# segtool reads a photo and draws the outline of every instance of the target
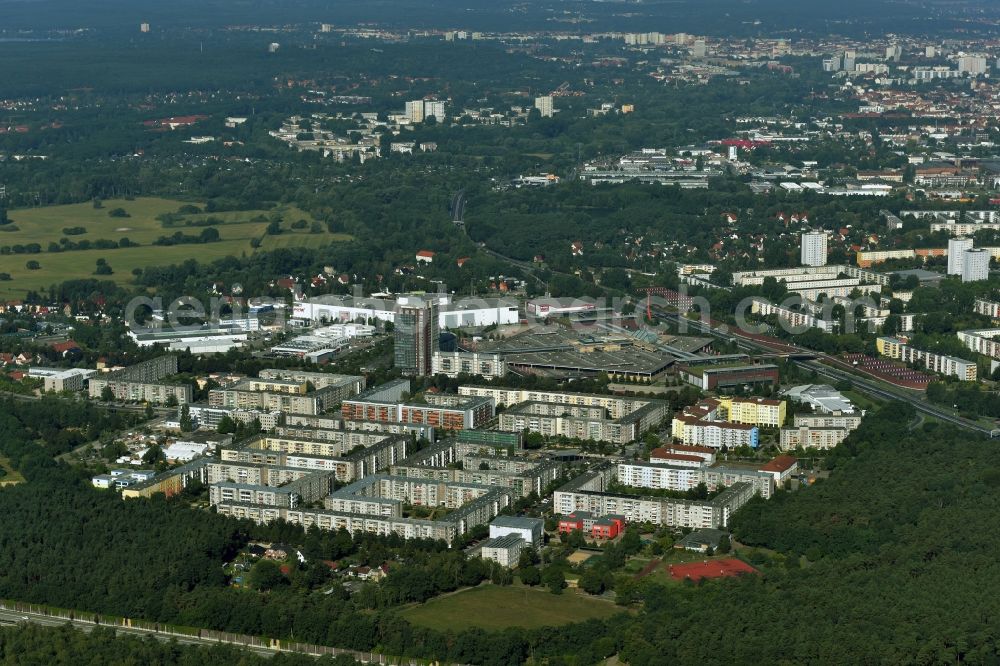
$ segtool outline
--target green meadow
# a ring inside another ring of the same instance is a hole
[[[88,203],[10,210],[9,215],[12,224],[0,228],[0,247],[38,243],[43,251],[37,254],[0,254],[0,272],[11,274],[11,281],[0,281],[0,298],[16,298],[31,290],[42,289],[65,280],[93,277],[98,259],[105,259],[114,271],[112,275],[99,277],[123,284],[132,280],[132,269],[155,265],[167,265],[193,258],[203,263],[228,256],[240,256],[279,248],[318,246],[332,242],[350,240],[350,235],[326,232],[311,233],[312,216],[293,206],[283,206],[268,211],[256,210],[184,214],[168,227],[158,217],[169,213],[178,214],[179,207],[189,204],[203,208],[203,203],[151,197],[131,200],[106,200],[100,209]],[[206,227],[196,224],[210,217],[216,219],[221,240],[217,242],[163,246],[151,244],[157,239],[179,231],[187,235],[197,235]],[[59,243],[65,237],[72,242],[128,239],[138,247],[104,249],[70,250],[55,253],[46,251],[50,243]],[[275,212],[282,214],[281,235],[267,235],[268,217]],[[111,217],[108,212],[117,208],[124,209],[129,217]],[[87,233],[66,235],[64,229],[83,227]],[[305,219],[305,229],[293,229],[292,224]],[[41,267],[33,270],[26,267],[28,261],[36,261]],[[261,239],[261,248],[252,248],[252,239]]]

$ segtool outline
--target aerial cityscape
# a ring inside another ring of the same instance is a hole
[[[0,663],[33,666],[92,664],[620,666],[723,663],[995,663],[999,660],[1000,438],[1000,3],[983,0],[851,0],[826,6],[780,0],[442,0],[89,1],[0,0],[0,443]]]

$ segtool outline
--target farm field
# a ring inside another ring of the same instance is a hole
[[[0,230],[0,247],[38,243],[43,250],[36,254],[0,254],[0,272],[9,273],[12,279],[0,282],[0,298],[18,298],[30,290],[44,289],[65,280],[94,277],[97,259],[104,258],[114,271],[112,275],[99,277],[124,284],[132,280],[132,269],[155,265],[167,265],[193,258],[202,262],[284,247],[314,246],[352,239],[347,234],[311,233],[309,227],[292,230],[291,225],[300,219],[311,225],[314,220],[309,214],[293,206],[278,207],[270,211],[259,210],[185,214],[174,224],[167,226],[156,217],[176,212],[187,203],[202,208],[202,203],[159,198],[138,198],[134,200],[105,200],[101,209],[95,209],[91,203],[74,204],[8,211],[12,230]],[[151,244],[157,239],[179,231],[187,235],[197,235],[207,227],[198,225],[211,216],[222,240],[216,242],[162,246]],[[70,250],[54,253],[46,251],[50,243],[59,243],[65,237],[72,242],[128,239],[139,246],[126,248]],[[266,235],[267,217],[274,212],[282,214],[281,235]],[[109,217],[108,212],[116,208],[123,208],[130,217]],[[81,226],[87,233],[66,235],[62,230]],[[260,250],[251,247],[251,239],[262,239]],[[38,262],[40,269],[28,269],[26,263],[33,260]]]
[[[606,600],[595,599],[571,589],[564,590],[562,595],[554,595],[546,590],[518,585],[503,587],[492,585],[478,587],[435,598],[423,604],[409,607],[403,611],[403,616],[412,623],[438,630],[454,629],[458,627],[480,627],[486,629],[503,629],[513,627],[526,627],[555,626],[592,619],[606,618],[625,610]]]

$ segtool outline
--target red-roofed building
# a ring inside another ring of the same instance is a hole
[[[416,262],[432,263],[435,255],[434,251],[426,250],[421,250],[416,253]]]
[[[650,463],[667,464],[682,467],[698,468],[709,463],[706,459],[701,456],[681,453],[675,453],[662,449],[656,449],[651,454],[650,459]]]
[[[459,268],[463,267],[465,263],[467,263],[470,259],[470,257],[462,257],[458,259],[457,259],[456,263]]]
[[[690,579],[697,582],[703,579],[710,579],[758,573],[756,569],[741,560],[733,558],[709,560],[699,563],[694,563],[670,565],[669,570],[672,577],[678,580]]]
[[[774,478],[776,487],[779,487],[797,471],[798,467],[798,462],[795,457],[787,455],[783,455],[777,457],[770,461],[760,468],[760,471],[770,473]]]
[[[64,342],[52,343],[51,348],[56,352],[65,357],[71,355],[80,353],[81,349],[77,343],[73,340],[69,340]]]

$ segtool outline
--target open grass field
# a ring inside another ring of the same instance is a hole
[[[309,214],[293,206],[280,207],[272,211],[242,211],[188,214],[172,226],[166,226],[156,217],[175,212],[188,202],[200,207],[201,203],[158,198],[140,198],[133,200],[107,200],[99,210],[90,203],[12,210],[9,214],[14,230],[0,231],[0,246],[37,243],[43,248],[41,254],[0,254],[0,272],[11,274],[12,280],[0,282],[0,298],[22,297],[26,291],[42,289],[65,280],[93,277],[98,259],[104,258],[113,270],[113,275],[103,277],[123,284],[132,280],[132,269],[155,265],[167,265],[191,258],[204,262],[228,256],[238,256],[280,248],[317,246],[351,239],[347,234],[311,233],[309,227],[295,231],[290,226],[300,219],[311,225],[314,220]],[[213,243],[161,246],[151,245],[155,239],[180,231],[186,235],[197,235],[206,227],[193,225],[209,217],[216,218],[221,240]],[[76,250],[52,253],[46,251],[50,243],[59,243],[63,237],[75,243],[83,240],[96,241],[100,239],[118,241],[124,237],[140,246],[124,248]],[[266,235],[267,216],[275,211],[283,216],[281,235]],[[121,207],[130,215],[126,218],[109,217],[108,211]],[[63,229],[82,226],[87,233],[67,236]],[[33,259],[42,266],[36,270],[27,269],[26,264]],[[261,249],[251,248],[251,239],[262,239]]]
[[[501,629],[513,627],[531,628],[545,626],[556,626],[598,618],[606,618],[624,610],[606,600],[595,599],[571,589],[564,590],[562,595],[554,595],[546,590],[517,585],[505,587],[485,585],[436,598],[425,603],[407,608],[403,612],[404,617],[412,623],[438,630],[454,629],[473,626],[488,629]]]
[[[11,466],[9,459],[0,457],[0,468],[4,473],[0,475],[0,488],[10,485],[15,485],[26,481],[20,473],[15,471]]]

